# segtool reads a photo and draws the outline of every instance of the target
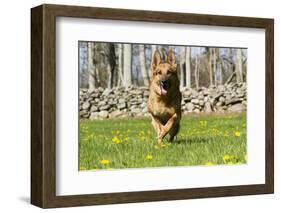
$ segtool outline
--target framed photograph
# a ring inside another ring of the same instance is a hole
[[[123,203],[246,195],[274,193],[274,19],[162,12],[55,5],[42,5],[31,9],[31,192],[31,204],[44,208]]]

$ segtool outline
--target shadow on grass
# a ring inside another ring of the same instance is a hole
[[[209,137],[194,137],[190,138],[177,138],[171,143],[178,144],[189,144],[189,145],[193,144],[206,143],[211,141]]]

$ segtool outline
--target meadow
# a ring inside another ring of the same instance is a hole
[[[243,164],[247,162],[246,123],[246,113],[238,114],[213,114],[209,115],[193,114],[182,118],[180,132],[172,143],[169,142],[167,136],[162,145],[157,145],[155,132],[150,122],[150,118],[94,120],[80,120],[79,162],[79,170],[86,170],[109,169],[134,168],[159,167],[188,166],[202,165],[211,166],[223,164]]]

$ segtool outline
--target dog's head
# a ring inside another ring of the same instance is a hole
[[[153,81],[159,86],[160,90],[160,94],[164,96],[168,94],[170,90],[177,86],[178,77],[177,76],[177,69],[176,58],[175,53],[171,50],[169,50],[167,55],[167,59],[166,61],[162,61],[160,52],[156,49],[153,56],[152,63]]]

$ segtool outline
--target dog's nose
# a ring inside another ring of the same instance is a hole
[[[161,81],[161,85],[164,89],[168,89],[168,80],[163,80],[165,81]]]

